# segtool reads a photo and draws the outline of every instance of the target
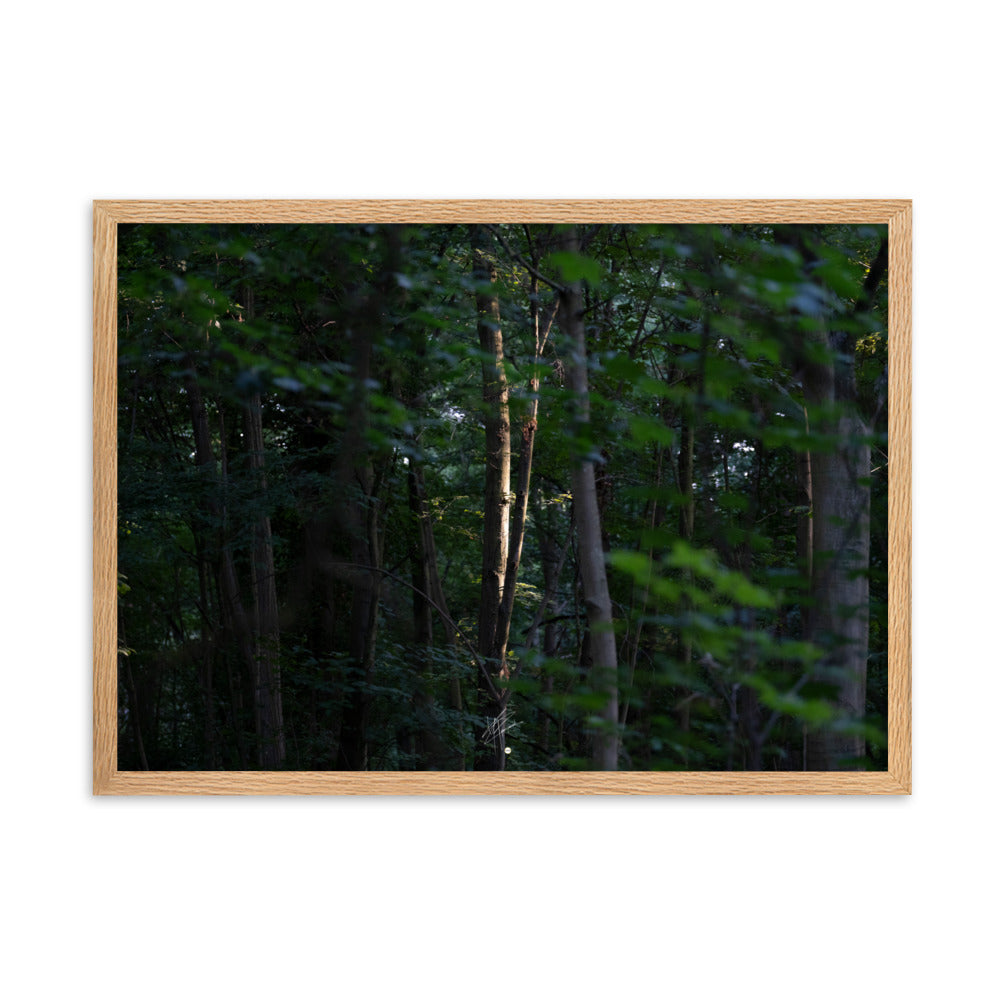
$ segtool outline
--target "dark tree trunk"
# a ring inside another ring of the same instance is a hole
[[[385,255],[374,292],[361,293],[348,311],[351,318],[347,360],[353,371],[353,392],[350,401],[351,419],[343,439],[337,475],[341,496],[337,518],[349,545],[353,589],[349,644],[349,671],[338,753],[337,769],[364,770],[369,766],[368,731],[371,709],[382,571],[382,531],[379,521],[381,506],[379,485],[389,458],[383,456],[378,477],[368,438],[371,405],[370,394],[375,362],[375,349],[392,327],[392,309],[400,304],[397,276],[402,263],[399,228],[387,225],[381,232]],[[329,264],[335,269],[341,263],[333,258]]]
[[[367,385],[370,375],[372,345],[368,331],[362,329],[352,334],[352,351],[355,373],[354,421],[345,436],[338,480],[343,493],[339,518],[340,526],[348,538],[353,590],[350,615],[349,666],[337,764],[337,769],[364,770],[368,768],[368,729],[374,671],[381,560],[378,521],[378,503],[374,489],[375,475],[365,442],[368,419]]]
[[[268,769],[280,768],[285,758],[285,750],[280,663],[280,638],[272,536],[270,518],[264,508],[267,486],[264,468],[261,397],[256,393],[248,403],[245,412],[246,445],[256,481],[258,512],[253,524],[250,566],[255,624],[254,633],[254,674],[255,716],[261,768]]]
[[[285,746],[280,665],[280,636],[271,522],[267,510],[267,484],[265,471],[262,398],[255,392],[247,402],[244,411],[244,427],[249,464],[254,476],[256,515],[253,522],[250,568],[254,616],[254,700],[259,762],[263,769],[281,768],[285,758]],[[244,288],[246,320],[254,320],[254,302],[252,289]]]
[[[218,497],[216,464],[205,402],[196,378],[190,374],[185,383],[190,409],[196,449],[195,460],[201,474],[209,481],[203,484],[205,512],[216,539],[215,552],[223,632],[234,639],[242,663],[248,677],[255,678],[257,673],[257,662],[252,627],[242,601],[231,547],[227,538],[225,509]],[[241,728],[241,720],[238,716],[234,720],[238,733]],[[220,435],[224,445],[225,432],[223,428]],[[206,711],[211,711],[211,706],[205,705]]]
[[[826,350],[825,360],[818,351],[804,363],[803,386],[806,409],[823,444],[811,451],[809,471],[812,494],[812,564],[809,636],[826,652],[818,676],[835,690],[835,704],[848,722],[861,723],[865,716],[869,621],[869,595],[871,468],[869,430],[859,411],[855,378],[853,342],[849,334],[834,331],[817,346]],[[830,728],[810,732],[807,746],[809,770],[833,770],[856,766],[865,753],[865,741],[862,734]],[[884,242],[869,272],[854,312],[867,311],[887,267],[887,246]]]
[[[817,430],[838,442],[832,450],[815,449],[810,456],[813,505],[813,557],[809,635],[825,652],[819,677],[834,687],[836,706],[856,723],[864,718],[869,618],[869,522],[870,488],[865,481],[870,474],[870,446],[863,440],[867,431],[850,398],[835,393],[834,364],[810,366],[805,382],[806,401],[812,413],[838,411],[835,415],[817,421]],[[844,766],[844,761],[863,757],[865,746],[863,736],[823,728],[809,734],[808,761],[809,770],[835,770]]]
[[[434,611],[439,609],[447,647],[454,653],[457,643],[457,637],[448,610],[438,574],[436,548],[422,470],[418,459],[412,456],[408,469],[408,498],[415,529],[412,565],[414,635],[418,659],[418,673],[414,698],[417,724],[414,742],[417,769],[464,770],[464,762],[459,752],[447,746],[437,712],[437,704],[427,679],[432,667]],[[449,699],[451,708],[457,712],[462,706],[460,678],[453,676],[449,682]]]

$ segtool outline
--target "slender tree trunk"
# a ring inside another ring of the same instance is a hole
[[[216,593],[223,633],[238,637],[242,628],[248,627],[241,602],[231,548],[228,543],[228,513],[224,502],[219,502],[215,519],[218,526],[217,537],[220,554],[216,575]],[[241,769],[250,769],[255,763],[248,746],[244,705],[253,675],[253,664],[247,657],[246,646],[238,640],[239,658],[234,668],[233,658],[227,647],[226,652],[227,678],[231,696],[231,720],[236,739],[238,757]],[[227,495],[228,465],[227,429],[224,406],[217,400],[219,447],[219,473],[222,498]],[[236,588],[230,596],[230,587]]]
[[[206,512],[211,523],[215,526],[217,541],[217,571],[224,630],[235,639],[241,659],[249,677],[256,677],[257,663],[251,625],[242,602],[231,548],[226,535],[224,507],[216,495],[216,462],[212,446],[206,406],[196,378],[190,374],[185,383],[191,413],[195,444],[195,461],[207,481],[203,485]],[[240,723],[238,717],[235,721],[239,732]]]
[[[600,725],[594,734],[593,763],[597,770],[616,770],[618,765],[618,698],[617,653],[610,596],[608,587],[593,461],[585,455],[575,463],[572,474],[572,486],[578,543],[578,554],[583,591],[589,626],[592,689],[604,697],[604,703],[599,712]],[[572,354],[569,369],[570,384],[575,400],[575,410],[579,432],[589,423],[589,390],[587,368],[587,348],[579,283],[571,283],[560,292],[560,323]],[[561,241],[561,249],[574,253],[579,252],[579,241],[575,227],[568,227]]]
[[[430,587],[426,548],[422,543],[421,520],[422,513],[414,472],[415,459],[411,457],[407,473],[408,504],[411,517],[409,523],[411,575],[411,598],[413,621],[413,641],[415,671],[413,693],[414,718],[412,723],[408,721],[399,736],[404,752],[412,756],[414,769],[437,769],[436,758],[439,752],[439,733],[434,710],[434,701],[427,679],[431,671],[433,650],[433,610],[428,597]]]
[[[810,633],[808,605],[811,593],[813,568],[813,499],[811,455],[808,450],[797,452],[796,461],[799,512],[796,533],[797,567],[801,582],[803,633],[807,637]],[[806,723],[801,723],[800,764],[802,770],[808,770],[808,748],[809,732]],[[808,407],[804,407],[805,430],[809,433]]]
[[[520,438],[514,506],[510,521],[510,539],[498,621],[494,643],[494,657],[500,664],[505,664],[526,526],[535,438],[538,424],[539,396],[540,380],[534,370],[528,381],[529,400],[519,422]],[[558,309],[558,301],[548,310],[543,322],[537,309],[538,288],[537,279],[531,277],[531,309],[535,359],[539,358]]]
[[[796,467],[798,490],[798,503],[800,511],[797,523],[796,540],[798,572],[804,581],[811,581],[813,565],[813,514],[812,507],[813,497],[811,459],[810,452],[807,450],[796,453]],[[808,408],[804,409],[806,434],[809,432]]]
[[[368,728],[371,706],[371,687],[374,680],[375,649],[380,581],[378,570],[381,562],[377,537],[377,525],[364,508],[377,502],[372,491],[373,474],[370,466],[361,470],[360,497],[348,501],[345,523],[350,535],[351,562],[356,569],[351,576],[353,591],[351,603],[349,651],[350,675],[342,722],[337,769],[364,770],[368,768]]]
[[[337,769],[364,770],[368,768],[368,728],[371,706],[371,686],[374,680],[375,649],[380,585],[381,551],[378,535],[378,503],[374,488],[375,479],[374,470],[364,439],[368,421],[367,383],[370,377],[372,347],[369,331],[360,328],[352,336],[355,386],[354,421],[344,437],[339,483],[345,492],[340,513],[340,523],[349,540],[351,562],[354,568],[349,641],[350,675],[342,722]]]
[[[260,765],[264,769],[276,769],[284,763],[285,746],[280,665],[280,637],[271,523],[266,511],[267,489],[264,454],[262,399],[260,393],[254,393],[244,408],[244,426],[249,464],[255,479],[257,515],[253,523],[250,565],[254,615],[254,675],[255,717]],[[254,319],[254,302],[252,289],[244,288],[246,320]]]
[[[199,529],[192,527],[192,531],[197,559],[202,636],[202,663],[201,682],[204,707],[203,728],[203,769],[208,770],[218,769],[218,750],[215,718],[214,670],[218,644],[216,640],[216,623],[210,615],[209,581],[211,569]]]
[[[695,419],[692,407],[685,407],[681,420],[678,465],[678,488],[681,495],[681,503],[679,515],[679,537],[693,546],[695,517],[694,479],[695,455]],[[682,733],[690,733],[690,717],[692,701],[690,690],[684,689],[678,711],[678,720]],[[690,636],[681,639],[683,676],[690,677],[692,668],[693,652]],[[683,570],[687,586],[691,585],[692,578],[689,570]],[[683,762],[687,765],[687,746],[682,750]],[[689,611],[689,602],[684,600],[685,611]]]
[[[495,658],[498,651],[497,637],[507,570],[510,524],[510,473],[511,451],[509,409],[499,302],[495,289],[496,270],[487,253],[487,244],[482,228],[475,225],[473,232],[474,279],[476,283],[477,330],[482,354],[486,465],[484,492],[483,554],[479,620],[478,649],[495,678],[505,679],[506,663]],[[480,710],[487,720],[487,742],[477,748],[476,768],[482,770],[503,770],[505,763],[506,700],[497,701],[485,691],[480,690]]]
[[[257,493],[256,504],[261,508],[253,524],[250,566],[255,624],[254,633],[254,662],[255,716],[261,766],[265,769],[279,768],[285,760],[285,750],[280,663],[280,640],[273,546],[270,518],[263,508],[267,487],[264,466],[261,397],[255,393],[244,410],[246,442],[251,467],[255,472]]]
[[[565,549],[561,555],[558,544],[553,535],[546,533],[539,538],[545,594],[539,612],[543,615],[548,615],[543,628],[542,653],[546,660],[554,658],[557,650],[555,623],[550,620],[549,609],[558,614],[558,608],[553,607],[553,601],[558,585]],[[542,737],[541,742],[544,750],[548,753],[550,742],[550,717],[547,713],[542,720]],[[542,688],[546,695],[551,695],[554,688],[554,677],[546,665],[544,669]],[[533,640],[536,627],[533,622],[533,627],[529,636],[529,643]]]
[[[634,585],[629,619],[635,621],[633,633],[629,641],[623,643],[625,665],[627,666],[627,681],[623,692],[620,696],[620,724],[627,725],[639,654],[641,650],[645,616],[649,609],[650,581],[646,580],[637,606],[634,598],[638,593],[638,585]],[[663,445],[656,445],[656,473],[654,483],[654,496],[648,503],[643,518],[644,523],[648,519],[648,526],[652,533],[659,525],[658,495],[661,493],[664,450]],[[652,563],[654,555],[652,548],[647,551],[647,556]],[[683,704],[679,710],[679,715],[683,720],[685,707]]]
[[[691,412],[685,412],[681,422],[680,437],[680,451],[678,463],[679,490],[681,497],[679,532],[680,537],[690,542],[694,536],[694,497],[693,493],[695,442],[695,425]]]

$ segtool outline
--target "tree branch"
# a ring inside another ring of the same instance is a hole
[[[539,281],[558,293],[564,293],[564,287],[543,274],[530,263],[517,251],[511,247],[497,227],[490,225],[485,227],[500,243],[506,252]]]

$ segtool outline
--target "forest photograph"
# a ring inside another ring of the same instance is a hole
[[[415,223],[404,224],[122,223],[117,239],[117,764],[120,771],[522,771],[747,772],[888,770],[888,236],[885,224]]]

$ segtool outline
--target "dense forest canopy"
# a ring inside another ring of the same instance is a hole
[[[118,520],[119,769],[823,770],[886,767],[887,662],[887,235],[885,226],[639,225],[142,225],[119,225]]]

